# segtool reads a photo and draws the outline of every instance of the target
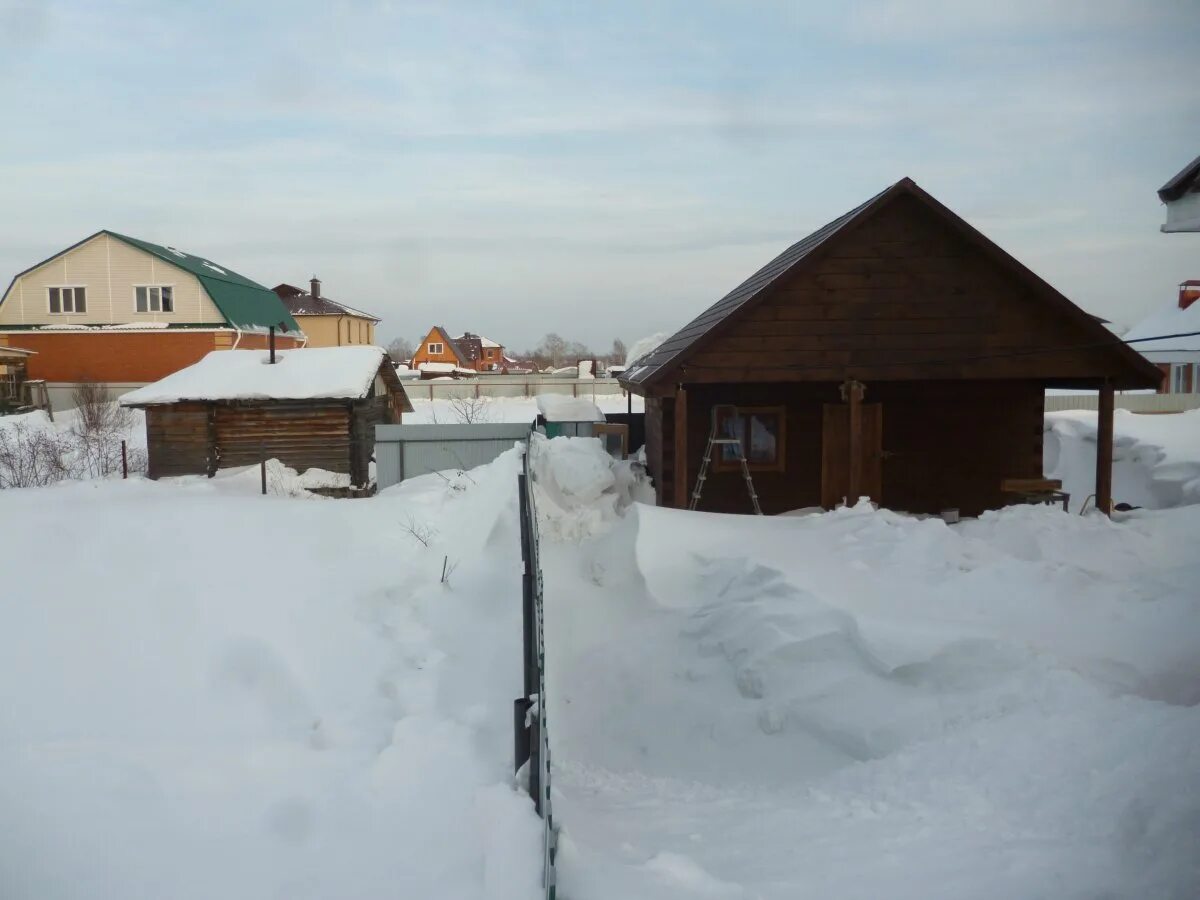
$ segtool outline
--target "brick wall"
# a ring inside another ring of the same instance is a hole
[[[167,331],[126,333],[98,331],[64,332],[25,332],[0,335],[0,341],[34,351],[38,354],[29,358],[26,377],[51,382],[98,381],[108,383],[146,383],[155,381],[198,361],[212,350],[231,347],[234,339],[233,332],[192,331],[180,329]],[[267,346],[267,336],[246,334],[242,338],[238,348],[262,349]],[[277,348],[284,349],[298,345],[296,339],[277,336]]]

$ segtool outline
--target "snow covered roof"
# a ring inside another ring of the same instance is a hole
[[[539,412],[547,422],[606,422],[604,414],[594,402],[587,399],[555,394],[542,394],[535,397]]]
[[[269,350],[220,350],[211,352],[198,362],[166,377],[122,396],[119,401],[124,407],[163,404],[191,400],[290,399],[358,399],[366,396],[382,364],[385,354],[382,348],[374,346],[348,346],[276,351],[277,364],[269,364]]]
[[[284,305],[293,315],[320,315],[341,316],[348,315],[367,319],[377,323],[381,321],[379,317],[322,295],[314,297],[310,292],[286,283],[281,283],[271,290],[279,297]]]
[[[1182,309],[1175,303],[1152,314],[1138,323],[1123,336],[1123,340],[1127,341],[1156,336],[1200,331],[1200,301],[1195,301],[1186,309]],[[1170,338],[1131,344],[1134,348],[1152,362],[1200,362],[1200,335],[1183,338]]]
[[[475,339],[479,340],[481,347],[495,349],[503,348],[501,344],[489,339],[484,336],[467,332],[454,339],[456,341]]]

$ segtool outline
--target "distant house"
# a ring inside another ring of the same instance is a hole
[[[440,367],[449,366],[448,372],[456,368],[473,368],[470,360],[442,326],[434,326],[416,348],[410,366],[415,369],[420,369],[427,364],[434,364]]]
[[[284,283],[272,289],[280,298],[308,338],[307,347],[323,347],[357,345],[373,345],[375,341],[375,327],[381,320],[376,316],[324,296],[321,292],[322,282],[315,277],[310,280],[309,291]]]
[[[313,467],[350,475],[353,485],[367,485],[374,446],[374,425],[398,423],[412,407],[388,355],[376,346],[296,349],[279,353],[273,365],[268,351],[214,351],[195,364],[121,397],[121,406],[145,409],[150,478],[201,473],[212,476],[218,469],[250,465],[272,457],[301,472]]]
[[[1048,386],[1100,391],[1096,506],[1110,509],[1114,390],[1157,387],[1159,370],[1073,303],[906,177],[793,245],[618,376],[624,387],[646,398],[646,460],[662,505],[683,508],[691,501],[712,435],[731,442],[714,446],[698,509],[748,513],[753,508],[736,448],[745,455],[762,510],[771,513],[857,501],[863,495],[886,507],[918,514],[976,514],[1019,497],[1052,489],[1042,472],[1043,396]]]
[[[1195,335],[1200,329],[1200,280],[1188,280],[1179,284],[1177,302],[1154,313],[1138,323],[1122,337],[1127,341],[1136,341],[1132,346],[1161,370],[1164,376],[1158,392],[1178,394],[1200,393],[1200,336]],[[1189,337],[1164,337],[1159,340],[1145,342],[1144,338],[1178,334],[1193,334]]]
[[[506,362],[504,354],[504,347],[498,343],[480,335],[467,332],[453,340],[468,361],[470,366],[481,372],[500,372],[506,368]]]
[[[1197,157],[1157,191],[1160,200],[1167,205],[1167,221],[1161,227],[1161,231],[1168,233],[1177,232],[1200,232],[1200,157]]]
[[[51,405],[57,409],[70,407],[72,391],[80,382],[101,382],[118,392],[154,381],[200,360],[212,350],[266,348],[268,327],[277,327],[279,348],[298,346],[304,341],[298,324],[273,291],[205,257],[105,230],[95,233],[16,274],[0,299],[0,346],[18,346],[35,352],[27,362],[27,378],[45,380]]]

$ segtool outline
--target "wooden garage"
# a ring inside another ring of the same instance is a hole
[[[619,377],[625,388],[646,397],[646,455],[661,506],[688,507],[712,434],[738,442],[714,445],[697,509],[746,513],[753,510],[737,455],[744,454],[764,513],[838,504],[864,495],[891,509],[928,514],[954,508],[969,516],[1011,501],[1020,487],[1042,481],[1043,397],[1047,387],[1097,389],[1101,395],[1096,506],[1110,508],[1113,391],[1158,387],[1159,371],[1073,303],[907,178],[790,247]]]
[[[253,350],[214,351],[199,362],[120,398],[121,405],[146,410],[149,478],[191,474],[214,475],[217,469],[251,465],[273,458],[300,472],[314,467],[349,475],[354,486],[366,486],[374,447],[375,424],[401,423],[402,413],[413,409],[388,355],[373,345],[291,350],[275,353]]]

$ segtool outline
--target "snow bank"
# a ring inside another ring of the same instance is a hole
[[[1190,896],[1200,877],[1194,846],[1200,835],[1200,566],[1196,552],[1200,506],[1134,514],[1119,522],[1041,507],[1012,507],[954,527],[862,506],[819,515],[777,518],[696,514],[637,505],[583,545],[546,544],[547,647],[556,761],[556,819],[564,826],[559,879],[580,900],[613,896],[1000,898],[1020,896]]]
[[[538,412],[549,422],[605,422],[604,414],[593,400],[587,398],[575,397],[559,394],[540,394],[535,397]]]
[[[654,492],[647,478],[631,462],[616,460],[606,452],[600,440],[595,438],[558,437],[550,439],[536,432],[531,436],[530,457],[541,534],[551,540],[578,540],[603,533],[634,501],[653,502]]]
[[[515,501],[519,455],[513,451],[450,487],[436,475],[404,483],[369,500],[304,502],[282,495],[257,496],[258,470],[189,478],[72,483],[34,490],[0,491],[0,521],[22,525],[5,531],[4,601],[0,614],[0,895],[17,900],[111,897],[290,898],[452,897],[473,900],[532,900],[540,895],[541,823],[511,777],[511,702],[521,691],[520,563]]]
[[[1115,501],[1153,509],[1200,503],[1200,409],[1176,414],[1138,414],[1116,409],[1114,417],[1113,493]],[[1072,506],[1077,510],[1085,498],[1094,493],[1097,425],[1095,411],[1064,411],[1045,415],[1044,470],[1048,477],[1061,478],[1067,491],[1072,494]]]
[[[269,350],[228,350],[211,352],[198,362],[151,384],[123,395],[119,402],[125,406],[170,403],[188,400],[355,398],[365,397],[375,379],[384,356],[383,348],[371,346],[352,346],[277,351],[275,365],[269,364]]]

